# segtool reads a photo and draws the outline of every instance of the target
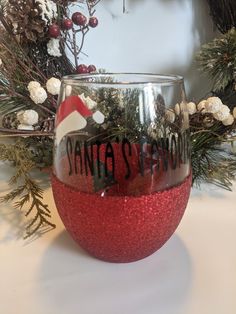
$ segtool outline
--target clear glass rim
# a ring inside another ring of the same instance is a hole
[[[161,86],[172,86],[178,84],[183,84],[184,80],[182,76],[178,75],[166,74],[141,73],[131,73],[120,72],[116,73],[100,73],[80,74],[70,75],[62,77],[62,83],[68,85],[85,85],[89,86],[93,85],[98,86],[108,86],[106,87],[113,86],[138,86],[152,85]],[[110,78],[115,80],[113,81],[101,81],[102,78]],[[136,80],[131,80],[132,76],[136,78]],[[127,76],[127,80],[123,79]],[[117,81],[120,77],[121,79]]]

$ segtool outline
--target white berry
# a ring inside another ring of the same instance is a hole
[[[17,113],[17,120],[21,123],[19,124],[27,125],[31,126],[37,124],[39,119],[39,117],[38,113],[34,110],[24,110],[26,111],[21,111]]]
[[[236,106],[233,110],[233,115],[236,120]]]
[[[59,95],[60,92],[61,82],[59,79],[53,77],[51,78],[47,81],[46,86],[48,92],[53,95]]]
[[[219,121],[223,121],[227,119],[228,118],[230,114],[230,110],[226,105],[222,105],[220,109],[221,110],[213,114],[214,118]]]
[[[227,119],[223,120],[222,122],[225,126],[229,126],[233,124],[234,123],[234,119],[233,115],[230,114]]]
[[[31,81],[28,85],[27,88],[29,91],[30,93],[31,91],[31,90],[41,87],[41,84],[39,82],[35,81]]]
[[[41,104],[45,102],[47,98],[47,94],[44,88],[40,87],[39,87],[37,88],[36,88],[30,91],[30,97],[35,104]]]
[[[55,57],[59,57],[62,56],[60,49],[60,41],[61,40],[57,39],[52,38],[52,40],[51,38],[47,44],[47,50],[48,54]]]
[[[190,115],[192,115],[196,113],[197,109],[196,104],[194,102],[190,102],[188,103],[187,104],[187,110]]]
[[[211,97],[209,98],[208,98],[205,104],[205,108],[207,112],[211,113],[215,113],[219,111],[220,111],[220,109],[223,104],[220,98],[216,97]]]
[[[34,130],[34,127],[32,125],[20,124],[19,124],[17,128],[19,129],[17,130],[28,130],[29,131]]]
[[[197,110],[201,112],[201,113],[205,113],[206,111],[205,106],[206,108],[206,100],[202,100],[197,106]]]

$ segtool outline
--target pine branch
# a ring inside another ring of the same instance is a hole
[[[200,69],[211,77],[213,81],[213,91],[220,91],[232,85],[232,89],[234,89],[236,68],[236,30],[232,29],[226,34],[222,37],[218,38],[207,44],[203,46],[199,54],[198,53],[197,59],[200,65]]]
[[[51,228],[55,228],[55,224],[51,223],[49,219],[51,218],[50,212],[47,205],[42,202],[43,195],[43,191],[36,182],[32,179],[31,175],[31,171],[36,168],[36,164],[32,161],[33,157],[32,153],[28,150],[26,144],[21,140],[14,144],[8,145],[0,144],[0,160],[9,162],[16,168],[16,172],[14,176],[10,179],[9,184],[12,186],[19,184],[20,181],[21,183],[19,186],[7,194],[0,198],[0,202],[5,202],[14,201],[17,197],[19,200],[14,203],[14,207],[17,209],[23,210],[27,205],[28,207],[25,214],[26,217],[34,216],[29,222],[26,228],[26,233],[25,238],[33,236],[37,231],[46,226],[48,226]]]
[[[236,4],[235,0],[207,0],[209,4],[212,16],[215,24],[222,33],[225,33],[233,27],[236,27]]]
[[[203,182],[211,183],[221,187],[227,190],[231,190],[232,185],[232,181],[236,179],[236,155],[226,151],[222,145],[226,144],[230,145],[232,136],[228,136],[228,130],[223,126],[219,123],[215,123],[211,128],[207,130],[203,128],[200,130],[196,131],[192,124],[191,126],[192,162],[193,179],[193,183],[199,186]]]

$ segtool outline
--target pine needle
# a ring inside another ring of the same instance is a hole
[[[15,175],[11,177],[9,183],[12,187],[22,182],[17,187],[7,194],[0,198],[0,202],[6,202],[13,201],[18,198],[19,200],[14,203],[14,207],[17,209],[24,210],[26,217],[32,217],[29,222],[26,228],[26,233],[25,238],[31,237],[33,235],[39,230],[47,226],[51,228],[55,228],[55,224],[50,222],[51,215],[47,204],[42,203],[43,195],[43,191],[32,177],[31,175],[31,171],[36,168],[36,164],[32,160],[32,155],[23,141],[21,140],[16,143],[8,145],[0,144],[0,160],[10,162],[16,169]]]

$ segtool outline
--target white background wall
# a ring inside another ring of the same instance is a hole
[[[89,57],[82,56],[81,62],[88,64],[93,63],[99,68],[103,68],[109,71],[168,73],[179,74],[184,76],[186,80],[186,88],[189,99],[196,100],[204,96],[211,88],[210,82],[203,78],[197,67],[195,60],[195,55],[202,44],[207,42],[217,35],[213,31],[213,26],[206,0],[126,0],[128,13],[123,14],[122,7],[123,0],[102,0],[97,7],[96,15],[99,20],[99,26],[95,29],[88,33],[84,47],[84,51]]]

